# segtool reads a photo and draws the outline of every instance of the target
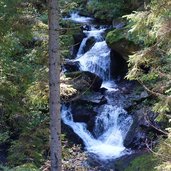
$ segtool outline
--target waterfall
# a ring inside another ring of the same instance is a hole
[[[86,17],[78,15],[78,13],[71,13],[69,18],[64,18],[65,20],[69,20],[80,23],[85,23],[93,21],[93,19],[89,17]]]
[[[88,131],[85,123],[74,122],[72,116],[71,109],[64,106],[63,105],[62,112],[62,119],[66,125],[70,126],[76,134],[80,136],[80,137],[84,142],[87,151],[90,153],[96,154],[99,158],[103,160],[120,157],[124,154],[129,153],[129,152],[123,145],[123,138],[129,129],[130,126],[132,122],[131,123],[132,118],[128,116],[126,114],[124,119],[126,119],[130,121],[126,124],[122,124],[122,127],[119,126],[118,120],[119,116],[127,112],[117,106],[106,105],[102,106],[103,113],[102,111],[100,114],[100,109],[95,122],[95,127],[94,131],[98,136],[98,138],[96,138]]]
[[[112,100],[110,100],[111,96],[106,93],[107,104],[102,105],[99,107],[94,109],[97,113],[95,120],[95,125],[93,133],[88,131],[86,123],[74,122],[72,117],[71,108],[63,106],[62,109],[62,119],[66,125],[70,126],[73,130],[83,141],[85,145],[86,150],[90,153],[96,154],[99,158],[104,160],[119,157],[125,154],[130,152],[126,149],[123,144],[124,139],[133,121],[131,117],[127,113],[119,104],[115,104]],[[110,79],[110,50],[107,45],[103,37],[104,32],[106,28],[102,28],[97,29],[96,27],[91,24],[89,27],[89,30],[84,30],[84,34],[87,36],[83,40],[78,51],[76,58],[74,61],[78,61],[80,65],[80,70],[87,71],[94,73],[103,79],[103,84],[102,86],[108,89],[108,93],[118,90],[115,81]],[[77,14],[71,14],[70,20],[81,23],[89,22],[92,18],[82,17]],[[88,39],[94,37],[95,41],[94,45],[86,52],[84,52],[84,48]]]
[[[109,80],[110,78],[110,74],[109,70],[110,66],[110,51],[105,41],[100,41],[102,42],[96,42],[94,46],[86,53],[76,60],[80,62],[80,69],[86,71],[91,71],[91,72],[96,74],[104,80]]]
[[[100,77],[105,81],[109,80],[110,78],[110,50],[107,45],[102,35],[104,33],[105,29],[103,28],[97,29],[93,27],[92,26],[90,31],[84,31],[86,38],[84,38],[82,42],[78,51],[77,56],[75,61],[79,61],[80,65],[80,70],[87,71],[89,71],[96,74]],[[83,49],[86,45],[87,40],[92,37],[96,40],[96,42],[92,48],[87,52],[84,55],[83,53]]]

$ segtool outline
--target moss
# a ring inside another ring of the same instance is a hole
[[[41,170],[37,168],[34,164],[28,163],[20,166],[14,167],[16,168],[11,168],[3,166],[0,165],[0,170],[5,171],[39,171]]]
[[[140,48],[131,41],[129,39],[127,35],[128,33],[127,34],[127,29],[125,28],[121,28],[123,29],[115,29],[109,32],[108,33],[106,37],[106,41],[109,47],[113,50],[118,53],[127,61],[128,61],[128,56],[132,54],[138,49]]]
[[[152,171],[156,171],[155,166],[157,165],[156,160],[152,155],[153,154],[145,154],[143,155],[139,157],[138,157],[132,161],[128,167],[129,168],[127,168],[123,171],[148,171],[146,170]]]
[[[119,41],[122,39],[124,39],[125,36],[123,30],[121,29],[116,29],[114,30],[109,32],[106,37],[106,42],[110,45]]]
[[[16,171],[40,171],[40,169],[38,169],[35,165],[31,164],[27,163],[29,164],[25,164],[21,166],[19,166],[15,168],[14,169]],[[11,170],[12,171],[13,169]]]
[[[121,16],[123,13],[123,7],[124,9],[123,2],[119,0],[110,1],[112,0],[100,1],[92,0],[91,2],[90,0],[87,6],[88,11],[92,14],[93,14],[95,18],[102,20],[108,21],[112,21],[114,17],[115,18]]]

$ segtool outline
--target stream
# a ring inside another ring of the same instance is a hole
[[[115,82],[115,80],[112,80],[110,74],[110,50],[107,45],[104,38],[104,33],[106,28],[102,26],[98,26],[91,24],[93,19],[88,17],[79,16],[78,14],[71,14],[71,17],[67,19],[79,23],[85,23],[89,29],[83,31],[86,36],[82,41],[75,59],[73,61],[79,62],[79,67],[81,71],[89,71],[99,76],[103,81],[101,88],[105,88],[105,98],[107,99],[107,103],[102,105],[94,110],[98,113],[95,120],[95,124],[93,132],[88,131],[86,123],[80,122],[74,122],[72,114],[70,107],[62,106],[62,119],[65,124],[72,128],[75,133],[83,140],[85,147],[85,151],[96,156],[101,160],[115,159],[122,156],[126,154],[130,154],[131,152],[130,150],[125,148],[123,144],[124,139],[133,121],[132,117],[123,109],[121,105],[114,102],[111,98],[110,94],[118,90],[118,86]],[[84,50],[87,40],[93,37],[95,41],[95,43],[91,49],[86,52]]]

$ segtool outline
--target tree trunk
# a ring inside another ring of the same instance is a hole
[[[50,95],[49,100],[50,116],[50,120],[51,140],[50,144],[51,160],[51,171],[61,171],[61,137],[60,139],[61,132],[61,128],[60,107],[60,64],[59,43],[59,7],[58,0],[49,0],[49,15],[49,65],[49,83]]]

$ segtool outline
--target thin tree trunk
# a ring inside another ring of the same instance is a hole
[[[60,139],[61,132],[61,128],[60,107],[60,64],[59,43],[59,7],[58,0],[49,0],[49,51],[49,83],[50,95],[49,100],[50,116],[50,120],[51,140],[50,144],[51,158],[51,171],[61,171],[61,137]]]

